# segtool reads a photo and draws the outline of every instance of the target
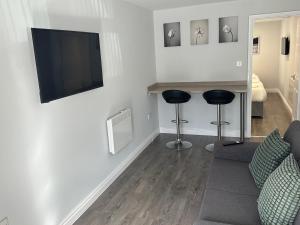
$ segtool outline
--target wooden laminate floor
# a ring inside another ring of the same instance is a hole
[[[216,138],[203,136],[186,136],[186,139],[193,143],[193,149],[180,152],[176,152],[165,147],[166,142],[175,138],[175,135],[161,134],[125,171],[97,200],[78,220],[74,225],[179,225],[192,225],[198,219],[201,201],[207,176],[208,167],[212,159],[212,154],[202,148],[207,144],[213,142]]]
[[[278,93],[268,93],[268,98],[267,100],[264,104],[264,117],[262,118],[252,118],[252,136],[266,136],[272,132],[275,128],[278,128],[282,136],[291,122],[291,117],[289,112],[281,98]]]

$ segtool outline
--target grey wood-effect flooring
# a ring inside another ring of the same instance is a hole
[[[175,135],[161,134],[124,172],[95,202],[78,220],[74,225],[193,225],[198,219],[202,197],[207,177],[208,167],[212,160],[213,155],[204,149],[205,145],[216,140],[214,137],[200,136],[192,136],[190,135],[185,138],[193,143],[193,148],[189,150],[178,152],[165,148],[165,142],[175,139]]]
[[[278,93],[268,93],[268,98],[266,102],[264,104],[264,117],[262,118],[252,118],[252,136],[266,136],[272,132],[275,128],[279,129],[281,135],[283,135],[291,122],[292,121],[291,116],[289,112],[281,98]]]

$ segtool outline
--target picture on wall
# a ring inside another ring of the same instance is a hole
[[[219,18],[219,43],[225,43],[234,42],[238,42],[238,17],[236,16],[234,17],[227,17]]]
[[[203,19],[205,20],[195,20],[191,21],[190,25],[191,39],[191,45],[199,45],[208,44],[209,40],[209,28],[208,19]]]
[[[180,22],[176,22],[174,23],[167,23],[163,25],[164,29],[164,46],[166,47],[170,47],[181,46],[181,39],[180,26]]]
[[[258,37],[254,37],[253,40],[253,54],[259,54],[260,50],[260,38]]]

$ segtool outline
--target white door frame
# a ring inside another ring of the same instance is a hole
[[[267,14],[253,15],[249,16],[249,27],[248,54],[248,85],[247,112],[247,130],[246,132],[248,137],[252,137],[251,128],[251,123],[252,103],[252,76],[253,70],[252,72],[253,62],[253,27],[257,19],[269,19],[281,17],[300,16],[300,11],[293,11],[289,12],[283,12]],[[298,118],[296,119],[300,119],[300,113],[298,109]],[[299,88],[300,86],[300,78],[299,80]],[[300,94],[299,97],[299,101],[297,102],[300,102]]]

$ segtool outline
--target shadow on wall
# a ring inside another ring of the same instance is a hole
[[[56,0],[49,0],[48,6],[51,19],[51,24],[59,24],[59,28],[55,27],[53,28],[69,30],[75,23],[77,28],[85,31],[98,32],[100,33],[100,38],[101,54],[103,70],[104,79],[106,78],[119,77],[123,75],[124,71],[122,52],[120,41],[119,33],[110,28],[113,22],[114,16],[113,4],[115,0],[98,0],[90,1],[88,5],[85,0],[80,0],[75,2],[71,0],[67,0],[70,6],[67,10],[60,8],[60,1]],[[95,31],[95,23],[99,27]],[[55,10],[55,14],[51,13]]]
[[[28,29],[35,25],[49,27],[49,20],[47,10],[47,5],[45,0],[39,0],[37,5],[33,3],[38,1],[31,1],[17,0],[13,1],[7,0],[0,0],[0,47],[1,51],[0,60],[2,75],[0,79],[1,101],[4,106],[2,112],[1,125],[5,131],[1,141],[1,148],[6,155],[7,162],[0,162],[4,169],[4,173],[8,171],[12,172],[10,180],[6,180],[7,174],[0,175],[8,185],[3,187],[1,199],[7,201],[6,208],[0,213],[6,213],[6,216],[12,213],[6,211],[12,206],[21,218],[26,221],[33,210],[40,218],[30,218],[31,221],[38,221],[47,220],[49,225],[56,224],[57,219],[54,211],[49,209],[49,204],[52,200],[51,183],[51,177],[48,172],[49,170],[47,160],[43,159],[37,163],[36,159],[41,160],[36,155],[43,155],[43,152],[47,152],[45,146],[44,133],[40,126],[46,122],[42,119],[43,113],[39,104],[35,104],[39,102],[36,74],[34,64],[31,40],[31,35]],[[15,193],[19,197],[22,191],[22,196],[32,200],[30,207],[21,201],[19,202],[18,206],[14,205],[13,197],[8,193]],[[28,142],[33,138],[42,145],[35,146],[34,142]],[[11,218],[11,222],[17,224],[21,221],[14,221],[15,218]],[[19,168],[18,173],[13,173],[15,168]],[[0,161],[4,158],[0,156]],[[23,183],[25,178],[27,183]]]
[[[46,0],[34,0],[39,4],[29,4],[29,1],[15,0],[16,1],[4,0],[0,0],[0,7],[1,11],[0,16],[0,26],[1,30],[0,37],[0,43],[5,44],[0,47],[6,47],[11,44],[22,43],[28,41],[28,28],[32,27],[33,25],[38,26],[42,25],[45,26],[49,26],[49,21],[46,4]]]
[[[92,0],[88,1],[84,0],[75,0],[77,1],[69,0],[64,0],[64,5],[68,5],[68,9],[60,7],[61,3],[59,0],[48,0],[49,13],[51,10],[51,8],[55,8],[55,13],[73,17],[91,18],[112,19],[114,18],[114,15],[113,4],[115,0]]]
[[[101,46],[102,46],[103,64],[104,74],[109,77],[115,77],[122,76],[124,71],[123,64],[123,60],[119,36],[117,33],[109,32],[104,32],[102,36],[102,38],[103,42]]]
[[[74,24],[63,24],[67,30],[80,19],[80,23],[75,25],[80,29],[95,31],[95,21],[98,25],[102,43],[102,56],[106,77],[114,77],[123,75],[123,62],[119,36],[117,32],[112,31],[101,33],[101,23],[109,23],[114,17],[113,0],[97,0],[89,1],[83,0],[73,1],[69,0],[63,5],[69,5],[69,9],[63,8],[58,10],[61,6],[61,0],[0,0],[0,47],[1,51],[0,64],[2,74],[0,78],[1,101],[5,106],[2,110],[2,115],[0,119],[2,128],[1,150],[5,157],[0,157],[0,165],[5,165],[4,169],[0,174],[4,179],[5,187],[1,188],[0,198],[4,201],[5,208],[0,210],[0,220],[3,214],[13,214],[6,211],[13,207],[16,214],[21,214],[18,219],[23,219],[25,225],[29,222],[46,225],[55,225],[59,223],[61,218],[54,202],[58,198],[57,191],[59,184],[55,177],[51,172],[55,170],[51,157],[53,147],[49,141],[59,141],[50,136],[54,129],[52,125],[48,106],[40,106],[38,95],[38,88],[30,28],[37,27],[60,29],[64,26],[56,27],[56,20],[62,19],[62,15]],[[7,194],[12,192],[27,198],[25,202],[20,201],[16,207],[11,195]],[[11,174],[11,178],[6,181],[7,171],[15,171],[18,167],[18,172]],[[14,221],[15,217],[11,217],[11,223],[18,224],[22,221]],[[21,184],[26,176],[26,184]],[[33,201],[28,207],[28,199]],[[37,218],[29,218],[33,215],[38,215]],[[52,8],[55,14],[50,14]],[[18,181],[18,177],[24,178]]]

